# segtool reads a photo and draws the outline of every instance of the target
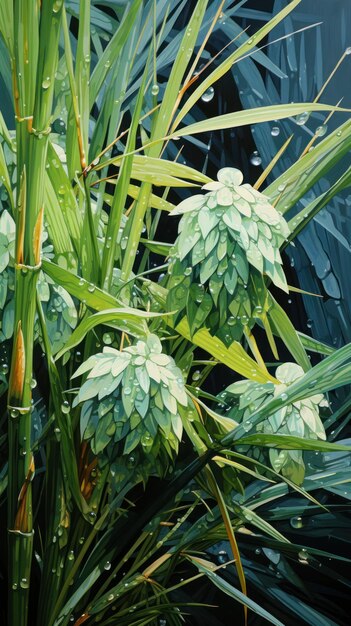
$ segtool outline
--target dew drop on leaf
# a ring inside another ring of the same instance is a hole
[[[213,87],[211,85],[203,94],[201,97],[201,100],[206,103],[212,101],[212,100],[214,97],[215,91]]]
[[[70,405],[68,401],[66,399],[61,405],[61,409],[62,413],[67,414],[69,413],[70,409]]]
[[[323,125],[317,127],[315,133],[315,135],[319,137],[323,137],[326,133],[327,131],[327,127],[324,123]]]
[[[308,112],[304,112],[296,116],[295,120],[297,125],[301,126],[305,125],[309,118],[310,114]]]
[[[291,527],[295,529],[299,529],[303,527],[303,520],[301,516],[296,516],[291,518],[290,523]]]

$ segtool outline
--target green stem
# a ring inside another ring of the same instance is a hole
[[[28,607],[33,541],[32,496],[31,484],[34,474],[34,459],[31,447],[31,390],[35,311],[36,307],[36,287],[40,266],[41,236],[43,217],[43,195],[46,157],[53,92],[54,77],[58,54],[58,41],[62,6],[53,0],[48,0],[41,7],[36,0],[18,0],[14,5],[14,49],[15,53],[13,83],[16,108],[16,130],[17,146],[18,198],[16,214],[16,227],[14,336],[8,395],[9,496],[8,503],[9,579],[9,626],[26,626],[28,622]]]

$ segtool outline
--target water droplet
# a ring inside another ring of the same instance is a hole
[[[10,409],[10,417],[14,419],[16,419],[19,415],[19,410],[17,408],[14,408]]]
[[[71,550],[68,555],[67,557],[69,561],[73,561],[75,557],[74,556],[74,552]]]
[[[194,381],[198,381],[200,379],[201,375],[199,370],[196,370],[192,375],[192,380]]]
[[[351,47],[347,47],[349,48],[346,48],[345,53],[346,55],[350,55],[351,53]]]
[[[259,151],[254,151],[250,157],[250,161],[252,165],[256,166],[260,166],[262,162],[262,160],[258,152]]]
[[[6,375],[8,373],[9,369],[8,365],[6,364],[8,363],[3,363],[2,365],[1,363],[0,370],[1,374]]]
[[[30,384],[31,389],[33,389],[37,386],[37,382],[36,379],[32,378]]]
[[[104,333],[102,339],[105,344],[108,345],[112,344],[113,339],[111,335],[108,333]]]
[[[130,395],[131,393],[131,388],[129,387],[125,387],[123,391],[124,393],[124,395]]]
[[[299,529],[303,527],[303,520],[301,516],[296,516],[291,518],[290,523],[291,527],[295,529]]]
[[[109,594],[107,598],[108,602],[110,602],[114,600],[114,594],[110,593],[112,594]]]
[[[278,136],[280,133],[280,128],[276,126],[275,126],[273,127],[272,127],[271,131],[271,135],[274,136]]]
[[[42,83],[42,88],[44,89],[48,89],[51,84],[51,79],[49,76],[45,78]]]
[[[159,92],[159,85],[155,83],[155,84],[152,85],[151,89],[151,93],[153,96],[157,96]]]
[[[280,397],[281,401],[283,402],[287,400],[288,398],[288,394],[286,393],[282,393]]]
[[[141,438],[141,443],[144,447],[148,446],[152,443],[152,439],[149,433],[145,433]]]
[[[192,269],[191,267],[187,267],[184,271],[184,275],[187,276],[188,276],[192,273]]]
[[[229,559],[228,555],[225,550],[220,550],[218,554],[218,560],[217,558],[218,563],[222,564],[226,563]]]
[[[322,125],[317,127],[315,133],[315,135],[319,137],[322,137],[326,134],[327,130],[327,125],[325,124]]]
[[[95,286],[94,284],[89,284],[88,288],[88,292],[91,293],[93,293],[94,292],[96,287]]]
[[[24,578],[21,579],[20,583],[20,587],[23,589],[28,589],[29,587],[29,583],[28,579],[24,577]]]
[[[110,561],[106,561],[105,566],[104,564],[104,569],[107,571],[111,569],[111,563]]]
[[[136,458],[132,455],[130,455],[127,460],[127,466],[129,469],[133,469],[135,467],[136,463]]]
[[[298,552],[298,554],[299,562],[303,564],[307,564],[308,562],[308,556],[309,556],[306,549],[304,547],[302,550]]]
[[[69,413],[70,409],[70,405],[68,401],[66,399],[61,405],[61,409],[62,413],[67,414]]]
[[[201,97],[201,100],[206,103],[212,101],[212,100],[214,97],[215,91],[213,87],[211,85],[203,94]]]
[[[309,118],[310,114],[308,112],[304,112],[300,114],[295,117],[296,124],[301,126],[305,125]]]

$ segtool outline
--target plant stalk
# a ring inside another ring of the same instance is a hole
[[[9,449],[8,526],[9,560],[9,626],[26,626],[28,622],[28,609],[33,540],[32,497],[31,483],[35,472],[34,458],[31,447],[31,389],[37,278],[41,265],[41,240],[43,220],[43,193],[45,181],[45,167],[53,94],[54,78],[58,54],[58,41],[62,6],[62,2],[48,0],[41,5],[35,0],[18,0],[14,5],[14,55],[13,76],[16,122],[18,184],[17,197],[16,224],[14,336],[8,395],[8,445]]]

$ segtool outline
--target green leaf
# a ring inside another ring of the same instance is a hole
[[[232,65],[242,57],[247,55],[251,50],[255,50],[258,43],[267,36],[270,31],[278,24],[299,4],[301,0],[293,0],[285,7],[268,21],[264,26],[255,33],[254,37],[250,37],[247,41],[231,54],[205,78],[201,82],[191,95],[190,95],[175,119],[172,129],[177,128],[180,122],[205,92],[210,87],[231,69]]]
[[[203,559],[201,559],[187,555],[187,557],[197,568],[201,572],[207,576],[212,583],[224,593],[247,607],[255,613],[276,626],[283,626],[285,625],[243,593],[237,589],[224,579],[217,574],[212,563],[208,563]]]
[[[131,171],[131,178],[143,181],[151,182],[155,185],[162,186],[191,186],[190,180],[193,183],[206,183],[212,180],[206,175],[193,168],[175,161],[170,161],[165,159],[135,154],[133,160]],[[108,160],[100,162],[94,169],[99,170],[105,167],[113,164],[118,166],[126,158],[125,155],[119,155]],[[112,179],[108,182],[114,183],[117,182]]]
[[[248,435],[235,440],[235,445],[253,445],[270,447],[275,448],[279,448],[285,450],[314,450],[334,452],[341,451],[346,451],[351,452],[351,446],[347,446],[342,444],[332,443],[325,441],[277,434],[265,434],[255,433],[257,434]]]
[[[297,201],[322,177],[341,159],[350,151],[351,143],[351,121],[348,121],[336,129],[315,146],[313,150],[309,152],[299,159],[270,185],[265,189],[264,194],[273,202],[279,199],[276,205],[277,209],[285,213],[296,204]]]
[[[134,336],[141,337],[145,337],[148,331],[145,319],[155,318],[160,316],[160,314],[154,313],[150,313],[130,308],[117,308],[113,309],[107,309],[89,316],[82,320],[70,337],[65,346],[60,350],[56,356],[56,360],[60,358],[63,354],[77,345],[82,341],[88,332],[98,325],[103,324],[125,331]]]
[[[239,127],[259,123],[272,121],[298,115],[305,112],[321,112],[330,111],[350,112],[349,109],[316,103],[298,103],[294,104],[287,104],[266,106],[222,115],[204,120],[187,126],[171,134],[171,138],[188,136],[200,133]]]
[[[270,293],[269,295],[269,303],[268,316],[273,324],[273,333],[276,329],[276,334],[280,337],[294,358],[305,371],[307,371],[312,367],[300,338],[286,313]]]

